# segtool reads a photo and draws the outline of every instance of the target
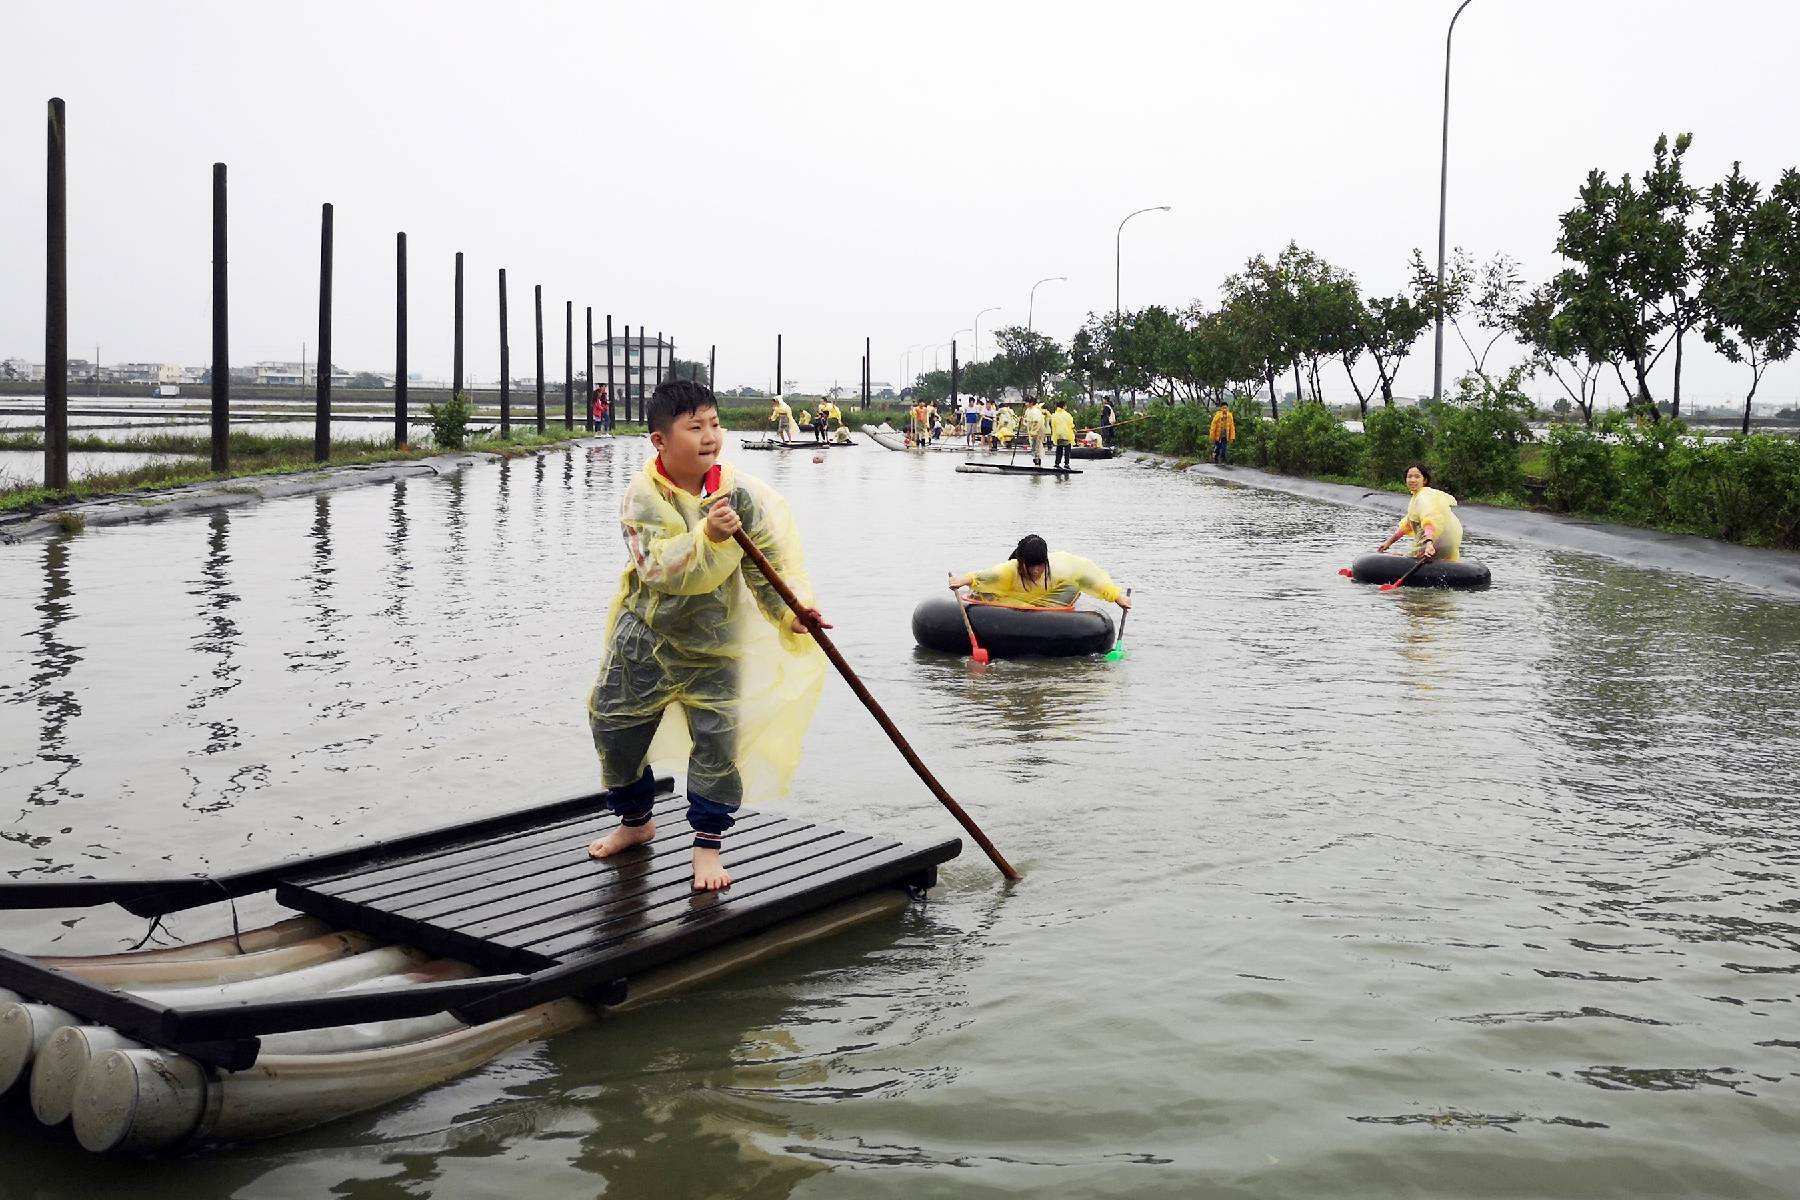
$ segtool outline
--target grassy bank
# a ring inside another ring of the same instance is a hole
[[[1295,404],[1273,421],[1259,402],[1240,399],[1232,403],[1238,436],[1230,460],[1286,474],[1402,492],[1405,467],[1416,460],[1431,466],[1435,485],[1467,502],[1544,510],[1764,547],[1800,550],[1800,440],[1762,433],[1706,442],[1677,421],[1643,419],[1614,411],[1591,428],[1561,423],[1538,435],[1528,426],[1529,402],[1503,389],[1470,385],[1454,401],[1429,409],[1372,409],[1362,433],[1352,432],[1332,411],[1317,403]],[[1116,433],[1122,445],[1190,459],[1208,458],[1211,407],[1157,404],[1121,424]],[[1097,420],[1097,411],[1083,411],[1082,424]]]
[[[443,453],[433,445],[397,447],[391,442],[333,441],[327,462],[315,463],[311,437],[272,436],[233,431],[230,443],[231,461],[228,470],[218,474],[209,469],[210,441],[207,435],[152,431],[123,441],[79,434],[70,438],[71,451],[133,451],[197,456],[198,461],[175,461],[149,464],[129,470],[88,475],[75,480],[65,489],[51,489],[35,483],[0,488],[0,512],[31,512],[55,508],[75,501],[138,493],[249,476],[301,473],[332,467],[422,459]],[[542,434],[516,428],[508,439],[480,434],[471,436],[464,449],[506,454],[525,453],[585,435],[578,428],[572,436],[557,424]],[[41,434],[0,435],[0,450],[43,451]]]

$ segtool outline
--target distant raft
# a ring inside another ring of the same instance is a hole
[[[1461,559],[1453,561],[1429,561],[1419,565],[1405,580],[1404,587],[1441,587],[1467,589],[1485,588],[1491,584],[1491,571],[1483,564],[1473,559]],[[1370,553],[1358,557],[1351,566],[1351,578],[1358,582],[1376,584],[1390,583],[1402,577],[1418,561],[1409,556],[1384,553]]]
[[[994,657],[1068,657],[1104,653],[1114,645],[1114,624],[1105,613],[1088,609],[1064,608],[1036,608],[971,601],[965,606],[979,644]],[[912,632],[921,647],[958,655],[968,655],[971,649],[968,634],[958,610],[961,602],[946,595],[923,600],[912,614]]]

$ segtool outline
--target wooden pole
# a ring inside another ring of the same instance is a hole
[[[590,433],[595,431],[592,399],[595,387],[594,378],[593,323],[592,306],[586,306],[586,375],[588,395],[586,403],[587,407],[586,431]]]
[[[1006,879],[1017,881],[1020,875],[929,770],[819,625],[744,531],[740,528],[733,535],[740,548],[776,590],[795,615],[801,619],[828,658],[906,760],[936,797],[979,845]]]
[[[455,254],[454,290],[453,378],[452,383],[453,396],[463,393],[464,386],[464,254],[460,251]]]
[[[716,391],[716,343],[710,347],[707,383],[709,390]]]
[[[508,307],[506,277],[506,270],[502,267],[498,272],[499,322],[500,350],[500,429],[502,438],[511,437],[510,391],[510,353],[508,323]]]
[[[664,344],[663,332],[659,331],[656,338],[657,360],[656,383],[659,387],[665,375]],[[669,345],[668,367],[673,368],[672,341]]]
[[[318,348],[316,372],[315,462],[328,461],[330,450],[330,422],[331,400],[330,391],[333,240],[333,205],[326,203],[322,205]]]
[[[777,365],[775,385],[775,395],[779,398],[783,393],[782,375],[783,371],[782,358],[782,335],[778,333],[777,340]]]
[[[395,401],[394,420],[394,440],[397,447],[407,446],[409,439],[408,385],[408,294],[406,233],[402,231],[396,233],[396,356],[394,392]]]
[[[48,101],[46,200],[45,380],[45,487],[58,490],[68,487],[68,413],[66,155],[65,103],[58,97]]]
[[[614,381],[615,362],[614,353],[613,318],[609,312],[606,316],[606,381],[608,404],[606,427],[609,432],[615,423],[614,407],[618,402],[617,390]]]
[[[564,392],[564,423],[565,431],[572,431],[574,422],[573,403],[573,309],[572,300],[565,300],[565,369]]]
[[[229,368],[228,323],[227,182],[226,163],[214,163],[213,169],[212,322],[211,405],[211,470],[220,474],[229,468]]]
[[[612,392],[614,405],[623,403],[624,418],[629,423],[632,419],[632,400],[633,390],[630,373],[631,327],[624,323],[622,332],[623,360],[622,364],[624,377],[623,396],[622,402],[617,389]]]
[[[536,342],[536,400],[535,417],[536,431],[542,435],[546,430],[544,371],[544,346],[542,300],[542,289],[541,285],[534,285]]]
[[[638,331],[638,363],[639,367],[637,392],[638,412],[641,419],[645,415],[645,387],[647,371],[645,360],[645,328],[640,324]]]
[[[872,377],[872,337],[865,336],[865,343],[862,407],[863,411],[867,411],[871,401]]]

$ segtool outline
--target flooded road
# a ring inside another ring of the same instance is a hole
[[[411,1101],[294,1137],[146,1164],[94,1159],[13,1109],[0,1125],[1,1196],[84,1197],[123,1186],[145,1196],[725,1196],[1792,1197],[1800,1158],[1800,609],[1689,579],[1485,539],[1472,516],[1464,549],[1493,568],[1491,591],[1378,593],[1335,574],[1385,531],[1377,514],[1226,486],[1130,462],[1091,463],[1073,480],[954,475],[956,456],[891,454],[865,441],[853,452],[736,455],[790,497],[833,636],[940,777],[1027,878],[1009,890],[971,845],[928,905],[661,1005],[526,1049]],[[598,781],[582,707],[621,560],[616,501],[645,451],[624,440],[464,471],[0,549],[0,867],[11,878],[224,870],[582,791]],[[1101,562],[1136,591],[1124,662],[1000,662],[985,670],[912,647],[910,609],[954,571],[991,564],[1032,531]],[[918,841],[957,830],[834,677],[786,811]],[[143,924],[109,911],[0,915],[7,947],[76,953],[113,949]],[[217,933],[230,915],[208,911],[173,922],[184,938]]]

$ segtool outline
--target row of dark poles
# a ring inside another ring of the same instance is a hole
[[[53,97],[48,103],[46,192],[45,417],[45,485],[57,491],[68,487],[68,409],[66,115],[64,100]],[[211,470],[228,470],[230,387],[229,348],[227,167],[223,162],[213,164],[211,435]],[[330,444],[333,254],[333,205],[325,203],[321,213],[319,312],[314,449],[316,462],[328,460]],[[406,233],[396,234],[396,332],[394,438],[398,446],[408,442],[408,273]],[[511,433],[510,352],[505,268],[499,270],[500,398],[502,436]],[[464,256],[455,254],[454,334],[452,388],[458,395],[464,391]],[[542,285],[534,293],[536,328],[536,429],[545,432]],[[565,306],[564,428],[574,428],[573,349],[573,300]],[[639,326],[636,412],[641,416],[646,398],[645,330]],[[612,314],[605,315],[607,380],[610,396],[616,371]],[[587,380],[594,382],[593,309],[586,308]],[[663,379],[665,344],[671,370],[674,363],[673,343],[657,333],[656,380]],[[633,389],[628,375],[621,397],[625,421],[633,420]],[[716,378],[716,345],[708,361],[708,386]],[[585,430],[596,429],[592,406],[586,404]],[[630,344],[630,326],[626,326],[623,339]]]

